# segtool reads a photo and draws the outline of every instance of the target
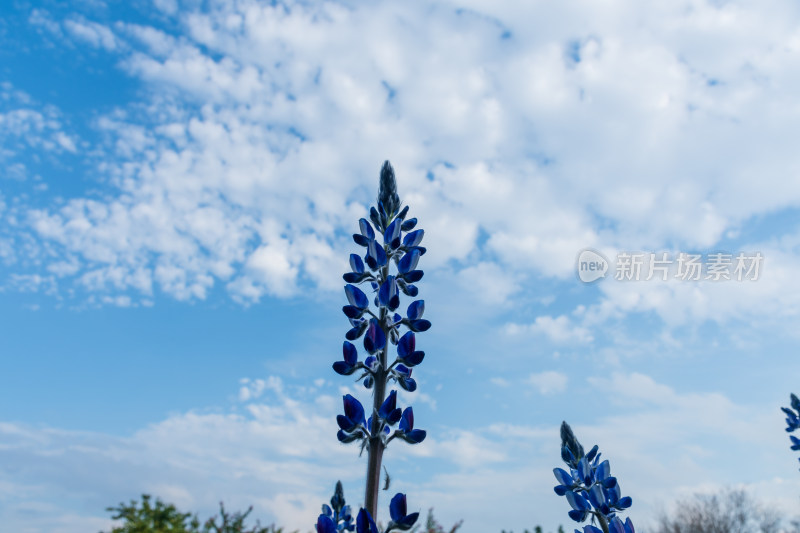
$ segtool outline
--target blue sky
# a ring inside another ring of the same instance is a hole
[[[464,533],[568,525],[568,504],[551,492],[559,459],[558,425],[567,419],[586,447],[598,443],[634,504],[629,514],[641,529],[681,497],[736,485],[793,516],[800,482],[779,409],[798,388],[797,346],[800,287],[800,160],[796,148],[800,84],[800,6],[788,1],[587,2],[298,2],[138,0],[126,3],[8,1],[0,7],[0,520],[10,531],[72,533],[112,528],[108,507],[148,493],[209,517],[222,499],[230,510],[254,506],[253,518],[307,531],[339,478],[351,504],[362,499],[364,460],[336,441],[336,418],[345,392],[367,399],[364,389],[330,370],[347,329],[341,278],[356,247],[350,238],[375,198],[381,164],[389,158],[397,172],[400,196],[426,231],[420,288],[433,329],[417,338],[427,357],[416,373],[419,391],[401,396],[430,437],[418,447],[392,445],[385,456],[395,489],[405,491],[414,510],[432,507],[445,525],[464,519]],[[613,279],[619,253],[762,254],[758,280],[705,281]],[[610,260],[607,278],[585,285],[576,276],[576,256],[589,247]]]

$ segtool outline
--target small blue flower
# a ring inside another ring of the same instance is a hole
[[[370,240],[367,247],[367,254],[365,258],[365,262],[370,269],[374,271],[379,269],[386,265],[388,259],[385,251],[382,245],[378,244],[375,240]]]
[[[360,402],[350,394],[343,396],[344,411],[344,415],[337,415],[337,423],[343,432],[351,434],[360,431],[364,431],[366,427],[366,420],[364,408]]]
[[[588,517],[591,507],[586,498],[579,493],[572,491],[567,491],[565,494],[568,502],[573,509],[567,513],[570,517],[577,522],[582,522]]]
[[[398,430],[396,430],[395,435],[409,443],[414,444],[422,442],[426,436],[426,431],[417,429],[414,429],[414,422],[413,409],[409,406],[403,411]]]
[[[416,381],[410,377],[412,370],[405,365],[399,363],[392,371],[392,376],[403,389],[409,392],[414,392],[417,387]]]
[[[401,242],[400,236],[401,232],[402,219],[396,218],[386,229],[384,233],[384,243],[392,249],[396,249],[400,246]]]
[[[402,413],[401,409],[396,407],[397,392],[393,389],[379,409],[379,416],[390,426],[395,424],[400,420]]]
[[[351,341],[356,340],[362,336],[366,330],[368,326],[368,321],[363,318],[358,319],[349,319],[352,327],[345,335],[346,339]]]
[[[338,361],[333,363],[333,367],[334,371],[341,375],[350,375],[356,371],[359,367],[358,360],[357,351],[354,345],[348,341],[344,341],[343,346],[343,361]]]
[[[397,292],[397,285],[394,276],[389,275],[381,286],[378,292],[378,306],[386,307],[393,312],[399,306],[400,302],[399,296]]]
[[[356,529],[357,533],[378,533],[377,527],[373,519],[370,515],[366,510],[362,508],[359,512],[356,519]]]
[[[372,275],[366,272],[364,264],[360,256],[356,254],[350,254],[350,264],[352,271],[343,275],[344,282],[353,283],[359,283],[367,279],[372,278]]]
[[[407,514],[407,506],[406,495],[398,492],[392,499],[390,503],[390,512],[391,520],[387,528],[387,532],[392,529],[407,530],[411,528],[417,520],[419,516],[418,512]]]
[[[346,316],[351,319],[360,319],[369,307],[369,301],[365,293],[356,286],[348,283],[345,287],[345,292],[350,305],[344,306],[343,311]]]
[[[420,364],[424,358],[424,351],[415,351],[415,334],[411,331],[409,331],[400,338],[397,345],[397,352],[398,354],[397,361],[404,364],[409,367],[413,367]]]
[[[317,521],[316,526],[316,533],[337,533],[337,528],[332,518],[324,514],[320,514]]]
[[[353,234],[353,240],[361,246],[367,247],[371,241],[375,240],[375,234],[373,229],[369,222],[365,218],[359,219],[359,224],[360,234]]]
[[[372,318],[369,323],[364,340],[364,346],[366,350],[370,355],[374,355],[378,351],[383,349],[386,343],[386,338],[383,330],[376,319]]]

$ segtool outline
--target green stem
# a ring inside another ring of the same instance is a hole
[[[387,362],[388,348],[390,344],[390,333],[385,326],[387,311],[383,307],[380,312],[379,323],[386,338],[386,343],[384,347],[379,353],[379,368],[374,376],[374,393],[373,410],[370,427],[372,436],[368,444],[368,459],[365,496],[364,503],[365,508],[377,522],[377,511],[382,459],[383,452],[385,448],[378,430],[380,424],[377,412],[385,400],[387,375],[388,375]],[[386,280],[389,273],[389,264],[387,260],[387,265],[382,269],[379,284]]]

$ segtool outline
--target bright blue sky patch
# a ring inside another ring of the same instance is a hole
[[[567,419],[585,446],[599,445],[634,504],[628,514],[643,529],[661,507],[689,494],[739,484],[791,515],[800,486],[779,408],[797,388],[796,327],[800,297],[800,159],[797,155],[797,8],[788,1],[768,6],[736,3],[650,6],[627,2],[365,4],[150,0],[122,3],[7,2],[0,7],[0,494],[0,521],[12,530],[79,532],[112,528],[106,507],[150,492],[187,510],[213,515],[221,498],[230,510],[255,506],[254,519],[308,531],[339,478],[352,505],[362,498],[364,461],[335,437],[343,393],[367,399],[366,390],[332,371],[348,326],[342,278],[350,253],[360,252],[350,237],[376,198],[380,165],[389,158],[397,172],[399,195],[425,230],[424,279],[418,284],[433,328],[416,341],[426,361],[413,375],[419,390],[398,395],[398,405],[414,404],[415,423],[429,432],[419,447],[391,446],[386,456],[395,489],[408,493],[409,512],[433,507],[445,526],[463,518],[465,533],[567,525],[567,506],[553,492],[552,468],[560,465],[558,426]],[[605,277],[582,283],[578,255],[587,248],[607,261]],[[704,266],[698,280],[681,278],[680,254],[697,254]],[[739,281],[734,274],[739,253],[760,262]],[[669,258],[666,282],[648,272],[661,253]],[[641,270],[624,281],[625,259],[639,256]],[[734,279],[706,280],[716,267]]]

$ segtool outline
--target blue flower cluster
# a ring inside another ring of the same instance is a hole
[[[423,361],[425,353],[417,350],[415,333],[427,331],[432,323],[422,318],[425,309],[424,300],[415,300],[408,305],[405,318],[396,312],[400,305],[400,292],[412,298],[417,296],[418,288],[413,284],[423,278],[423,271],[417,269],[419,259],[427,250],[420,246],[425,230],[416,229],[417,220],[413,218],[406,220],[408,206],[397,212],[400,206],[393,169],[387,160],[381,171],[381,185],[377,208],[370,208],[370,221],[363,218],[359,220],[359,233],[352,235],[355,243],[367,249],[364,258],[354,253],[349,257],[352,271],[342,276],[347,283],[344,288],[348,304],[342,308],[351,325],[345,336],[342,360],[333,364],[334,371],[345,376],[361,371],[359,378],[367,389],[380,382],[381,388],[375,391],[381,401],[368,427],[363,405],[352,395],[343,396],[344,414],[337,417],[339,426],[338,439],[344,443],[380,437],[384,446],[395,437],[413,444],[422,442],[427,434],[424,430],[414,429],[413,409],[409,406],[403,411],[396,406],[396,390],[384,397],[383,387],[392,380],[405,391],[414,392],[418,385],[411,376],[413,368]],[[368,355],[360,362],[357,347],[351,342],[363,337],[363,348]],[[356,284],[368,283],[374,295],[371,302],[375,309],[370,309],[370,298]],[[397,357],[389,364],[387,355],[389,344],[396,345]],[[390,264],[396,265],[396,274],[390,274]],[[401,336],[400,327],[405,327],[408,331]],[[399,427],[392,432],[391,427],[399,422]],[[377,234],[382,236],[382,243],[378,242]]]
[[[342,309],[350,324],[343,344],[342,359],[333,363],[333,371],[344,376],[357,375],[356,381],[363,381],[365,388],[372,391],[373,405],[369,412],[354,395],[343,395],[343,414],[337,415],[338,439],[342,443],[360,442],[362,451],[368,449],[368,464],[365,503],[353,522],[349,508],[341,506],[335,494],[330,507],[325,505],[316,525],[317,533],[330,533],[346,530],[361,533],[378,533],[373,517],[376,511],[382,454],[389,442],[397,438],[416,445],[426,438],[426,431],[414,427],[413,407],[400,408],[397,404],[397,390],[386,391],[392,381],[405,391],[412,392],[418,388],[411,371],[423,361],[425,353],[416,348],[416,334],[428,330],[432,324],[423,317],[425,309],[424,300],[413,300],[408,304],[403,317],[399,312],[402,294],[412,299],[420,293],[416,285],[425,274],[417,266],[426,249],[420,245],[425,231],[417,228],[417,219],[407,218],[408,207],[401,208],[393,169],[387,160],[381,170],[377,207],[371,207],[369,219],[360,218],[358,233],[353,235],[354,242],[365,249],[363,254],[351,254],[349,261],[351,271],[343,275],[347,304]],[[410,529],[418,519],[419,513],[407,513],[406,495],[398,493],[391,499],[390,510],[391,519],[385,531]],[[360,360],[356,342],[362,339],[364,358]],[[396,353],[393,361],[389,361],[389,350],[394,345]]]
[[[330,505],[324,504],[315,526],[317,533],[342,533],[346,531],[356,531],[356,533],[379,533],[375,522],[369,513],[363,507],[359,512],[354,524],[349,506],[345,502],[342,485],[340,481],[336,485],[335,492]],[[405,531],[411,528],[418,519],[419,513],[407,513],[406,495],[398,492],[392,499],[390,505],[390,513],[391,519],[384,533],[387,533],[394,529]]]
[[[786,431],[790,433],[800,428],[800,399],[794,394],[790,394],[791,408],[781,407],[781,409],[787,416],[786,420],[787,426]],[[800,439],[790,434],[790,439],[792,443],[791,450],[796,451],[800,451]]]
[[[591,516],[593,521],[597,520],[600,528],[590,525],[584,526],[583,533],[635,533],[633,525],[629,517],[624,523],[616,514],[630,507],[633,500],[629,497],[622,497],[618,480],[610,474],[610,465],[608,460],[600,461],[597,444],[587,454],[574,435],[570,427],[566,422],[562,422],[561,430],[562,448],[561,455],[563,460],[569,467],[569,471],[559,468],[554,469],[555,476],[559,483],[553,490],[560,496],[565,496],[572,509],[568,514],[575,522],[583,522]]]

